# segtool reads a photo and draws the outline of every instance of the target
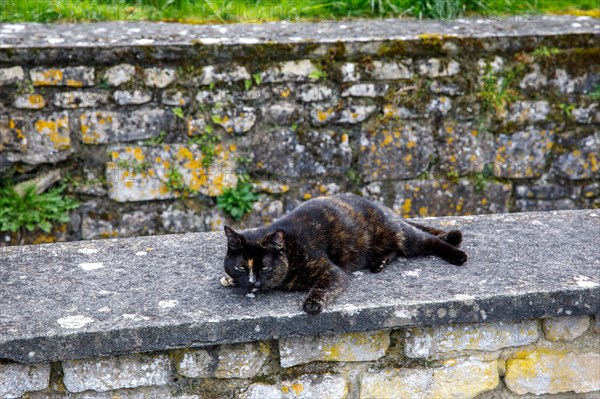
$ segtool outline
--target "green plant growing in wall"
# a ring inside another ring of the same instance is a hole
[[[117,160],[115,163],[118,168],[139,174],[147,172],[152,166],[148,161],[139,162],[135,160]]]
[[[328,76],[327,72],[324,71],[320,69],[317,69],[309,73],[308,77],[313,80],[315,80],[326,79]]]
[[[161,131],[159,135],[155,137],[153,137],[145,141],[144,140],[144,144],[150,146],[154,146],[161,145],[164,141],[167,136],[167,132],[165,131]]]
[[[478,96],[482,103],[482,108],[483,112],[489,112],[493,110],[497,116],[503,114],[509,105],[518,98],[518,94],[512,85],[516,79],[516,74],[522,70],[522,67],[506,72],[505,76],[500,75],[493,71],[491,64],[488,63],[483,79],[482,86]]]
[[[260,73],[256,73],[252,75],[253,80],[256,85],[260,85],[262,82],[262,78]]]
[[[596,100],[600,100],[600,85],[596,85],[595,87],[588,95],[591,99]]]
[[[172,166],[167,173],[167,182],[165,183],[168,189],[173,192],[177,191],[187,193],[190,191],[188,186],[186,184],[183,176],[179,170],[176,166]]]
[[[35,183],[27,187],[21,195],[15,191],[13,187],[5,183],[0,189],[0,231],[19,232],[21,238],[25,230],[30,231],[39,229],[47,233],[51,232],[53,223],[66,223],[70,221],[69,212],[80,206],[78,202],[62,195],[66,185],[61,185],[44,193],[37,193]]]
[[[252,184],[247,176],[240,176],[236,187],[230,188],[225,188],[221,194],[217,198],[217,207],[233,217],[235,220],[239,220],[247,213],[251,211],[254,203],[258,200],[258,195],[252,191]]]
[[[183,109],[180,107],[176,107],[172,109],[173,114],[177,117],[181,119],[185,119]]]
[[[204,166],[211,164],[214,160],[216,155],[216,147],[220,141],[219,137],[212,134],[213,130],[212,126],[206,126],[204,134],[197,136],[188,139],[188,145],[198,145],[203,155],[203,162],[202,160]]]
[[[535,49],[532,54],[534,58],[549,58],[554,56],[560,54],[561,50],[557,48],[549,48],[545,46],[541,46],[541,47]]]
[[[561,110],[566,116],[571,117],[572,115],[572,111],[576,108],[575,105],[572,104],[560,103],[558,106]]]

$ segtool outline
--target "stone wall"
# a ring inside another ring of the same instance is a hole
[[[566,316],[541,320],[449,325],[351,333],[334,336],[320,336],[216,346],[199,349],[181,349],[159,353],[112,356],[30,365],[11,363],[0,364],[0,397],[7,398],[53,399],[58,398],[228,398],[261,399],[291,398],[366,399],[473,398],[483,399],[528,397],[555,398],[597,398],[600,390],[600,319],[583,316]]]
[[[26,240],[36,242],[69,239],[87,239],[221,229],[224,223],[247,227],[269,222],[307,199],[320,195],[349,191],[383,202],[404,216],[462,215],[519,211],[600,207],[600,110],[594,98],[600,86],[600,55],[593,29],[597,21],[565,18],[539,22],[540,32],[532,32],[530,26],[505,22],[400,25],[388,20],[389,36],[377,36],[366,29],[345,39],[318,38],[322,25],[306,24],[306,37],[278,38],[288,29],[285,24],[272,26],[268,34],[250,33],[223,46],[219,40],[187,36],[185,42],[153,44],[154,39],[139,39],[111,48],[110,44],[124,29],[106,23],[96,30],[72,26],[67,34],[59,27],[3,27],[7,44],[0,49],[0,160],[3,176],[18,180],[43,177],[59,168],[69,191],[82,202],[68,226],[56,226],[52,235],[31,233]],[[240,171],[251,174],[259,199],[252,212],[236,223],[215,206],[215,197],[236,184]],[[219,27],[178,26],[171,28],[136,23],[145,38],[160,35],[162,30],[213,32]],[[544,33],[545,26],[560,26],[559,33]]]

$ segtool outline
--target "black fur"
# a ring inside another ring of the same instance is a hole
[[[463,239],[459,230],[445,231],[405,221],[387,208],[355,195],[346,194],[332,197],[321,197],[306,202],[287,215],[277,220],[270,226],[238,233],[226,226],[225,230],[228,241],[228,248],[225,260],[225,271],[232,279],[235,286],[239,286],[249,292],[261,289],[278,289],[310,291],[303,305],[304,312],[316,315],[348,286],[349,273],[364,269],[379,273],[397,256],[411,257],[425,255],[436,255],[454,265],[461,265],[467,261],[467,254],[457,248]]]

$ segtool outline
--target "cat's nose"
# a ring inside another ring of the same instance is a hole
[[[261,284],[260,282],[253,282],[252,285],[252,287],[256,288],[260,288]]]

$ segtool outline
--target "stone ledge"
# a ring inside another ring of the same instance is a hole
[[[337,21],[313,23],[294,23],[278,22],[258,24],[197,25],[174,23],[128,22],[102,22],[91,24],[4,24],[0,30],[3,39],[0,45],[0,62],[9,63],[27,61],[43,64],[64,60],[71,63],[76,59],[80,62],[114,62],[130,58],[137,62],[195,57],[201,52],[201,60],[224,63],[230,56],[240,58],[240,47],[248,48],[267,45],[273,50],[281,48],[281,56],[271,56],[272,60],[286,58],[296,59],[302,53],[316,57],[324,55],[326,50],[319,48],[318,44],[331,45],[342,43],[358,54],[370,54],[380,52],[373,44],[398,41],[423,41],[431,45],[442,39],[494,39],[493,47],[508,46],[512,49],[521,45],[536,47],[536,42],[531,37],[563,37],[571,35],[573,39],[593,42],[600,26],[599,20],[588,17],[556,16],[533,16],[529,18],[512,18],[483,20],[425,21],[397,19]],[[510,43],[503,43],[499,38],[513,38]],[[518,44],[517,36],[524,38],[526,43]],[[250,52],[243,55],[265,56],[261,54]],[[217,53],[206,52],[207,49],[216,49]],[[443,51],[452,52],[452,45]],[[290,44],[294,47],[290,53]]]
[[[471,257],[465,267],[457,268],[432,257],[398,260],[381,274],[356,273],[348,290],[319,316],[308,316],[300,310],[304,293],[274,292],[260,293],[252,300],[238,290],[225,288],[219,284],[225,247],[225,237],[217,232],[0,248],[0,295],[3,299],[0,321],[0,359],[8,359],[27,364],[90,357],[275,339],[388,329],[405,326],[430,326],[470,322],[488,322],[600,314],[600,246],[600,210],[555,212],[493,215],[426,219],[425,224],[447,228],[460,228],[464,233],[464,247]]]

